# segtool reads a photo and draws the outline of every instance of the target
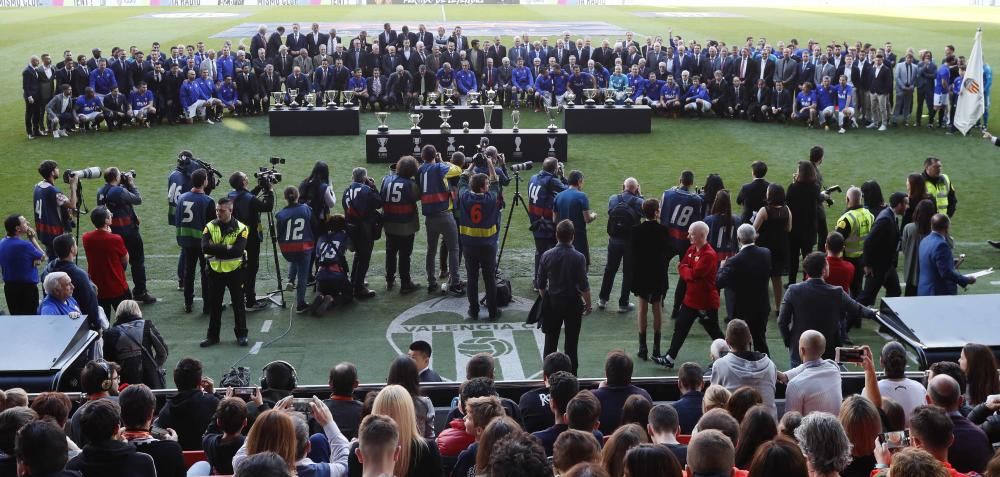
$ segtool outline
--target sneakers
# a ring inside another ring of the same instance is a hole
[[[877,130],[881,132],[883,132],[887,130],[887,128],[885,124],[882,124]]]
[[[402,283],[400,287],[400,294],[407,294],[415,291],[419,289],[420,285],[411,281],[407,281]]]
[[[867,126],[866,125],[866,129],[873,129],[877,127],[876,123],[873,122]]]
[[[598,309],[603,310],[605,310],[607,305],[607,301],[602,299],[599,299],[597,305]]]
[[[624,306],[620,305],[619,306],[618,313],[624,314],[630,312],[635,309],[634,308],[634,304],[630,303],[629,303]]]
[[[305,312],[309,310],[310,308],[309,304],[303,303],[296,305],[296,312],[300,314]]]
[[[844,128],[840,128],[838,131],[838,134],[845,134],[846,130]]]
[[[447,288],[446,292],[454,296],[459,297],[466,295],[465,284],[461,282],[451,285]]]
[[[206,123],[209,124],[215,124],[212,119],[206,117],[205,120]]]
[[[53,130],[52,134],[52,138],[55,139],[60,138],[61,136],[60,130]]]
[[[289,281],[285,286],[284,290],[290,292],[295,290],[295,283],[291,281]]]
[[[663,355],[661,356],[654,356],[652,359],[654,362],[668,368],[674,368],[674,359],[667,355]]]
[[[245,337],[238,337],[237,342],[238,346],[243,347],[244,347],[248,346],[249,342],[248,343],[248,338],[244,336]]]
[[[427,287],[428,294],[429,293],[433,293],[437,292],[440,289],[437,281],[430,281]]]

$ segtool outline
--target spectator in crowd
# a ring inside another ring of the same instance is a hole
[[[362,403],[354,398],[354,390],[360,385],[356,366],[349,362],[342,362],[330,369],[328,384],[331,391],[331,396],[323,401],[329,410],[338,427],[348,440],[356,438],[361,417]],[[313,426],[313,431],[317,432],[321,430],[317,426]]]
[[[628,397],[622,407],[621,420],[620,425],[633,424],[638,424],[644,431],[648,423],[648,416],[653,404],[650,400],[639,394],[635,394]]]
[[[798,411],[804,416],[816,410],[836,415],[840,409],[842,399],[840,366],[831,360],[825,360],[821,357],[826,348],[826,339],[822,334],[814,330],[807,330],[800,335],[798,346],[802,364],[786,372],[785,411]]]
[[[706,413],[711,410],[719,408],[725,410],[732,393],[725,387],[717,384],[712,384],[705,390],[702,402],[702,414]],[[697,428],[696,424],[692,431]]]
[[[4,292],[9,312],[13,315],[31,315],[35,314],[39,300],[38,286],[39,282],[37,267],[45,256],[44,249],[38,240],[36,234],[24,217],[18,214],[10,214],[4,221],[6,236],[0,242],[0,268],[3,274]]]
[[[542,304],[543,310],[542,330],[545,335],[545,342],[543,354],[547,355],[556,351],[561,330],[565,323],[566,332],[564,351],[573,364],[573,373],[576,374],[579,363],[577,352],[579,335],[582,324],[582,316],[592,312],[589,284],[586,272],[589,260],[580,251],[573,248],[575,229],[574,223],[567,218],[557,223],[556,232],[558,245],[544,253],[540,259],[536,285],[543,300]],[[556,197],[562,197],[564,192]]]
[[[593,433],[595,437],[599,442],[603,442],[604,436],[598,429],[600,424],[601,404],[594,394],[589,390],[582,390],[568,403],[565,418],[568,428]]]
[[[779,184],[773,183],[767,186],[766,204],[758,210],[752,223],[758,234],[756,245],[769,249],[771,253],[771,282],[775,308],[779,308],[782,296],[782,287],[781,278],[787,271],[789,248],[789,239],[795,217],[791,215],[790,209],[786,204],[786,196],[784,188]]]
[[[761,444],[753,455],[753,459],[747,468],[747,477],[768,477],[772,476],[805,477],[810,476],[805,459],[800,448],[790,439],[778,438]]]
[[[975,343],[968,343],[962,349],[959,360],[959,365],[968,378],[968,391],[964,398],[970,406],[975,406],[986,402],[988,396],[1000,394],[1000,379],[997,372],[998,365],[995,356],[990,348],[984,345]]]
[[[81,390],[86,396],[87,401],[107,400],[117,402],[118,387],[120,380],[119,373],[120,369],[116,363],[99,360],[87,362],[80,374],[80,382]],[[66,429],[69,437],[81,447],[88,443],[88,436],[82,431],[81,414],[78,409],[72,416],[69,425]],[[24,406],[28,404],[26,394]],[[8,391],[8,401],[12,391]]]
[[[164,365],[168,356],[168,349],[164,340],[151,320],[144,320],[139,304],[133,300],[124,300],[118,306],[114,325],[103,334],[105,357],[122,367],[122,381],[129,384],[144,384],[154,389],[166,388]]]
[[[262,452],[248,457],[242,461],[240,465],[236,467],[234,477],[291,477],[292,473],[288,469],[287,465],[281,456],[273,452]]]
[[[170,397],[160,411],[156,420],[157,427],[174,429],[178,437],[178,442],[184,450],[197,450],[201,448],[201,440],[218,406],[219,399],[214,395],[214,379],[203,375],[202,362],[193,358],[184,358],[179,361],[173,372],[173,380],[178,392]]]
[[[398,477],[420,477],[440,472],[441,464],[437,446],[429,439],[422,438],[417,428],[417,420],[414,410],[414,401],[407,389],[397,385],[388,385],[379,392],[373,403],[372,414],[386,416],[394,420],[399,427],[399,457],[396,462],[393,474]],[[349,453],[349,477],[356,477],[362,475],[363,467],[357,456],[357,444],[354,444]]]
[[[981,428],[970,421],[959,412],[963,399],[958,382],[951,377],[946,375],[932,377],[928,384],[928,402],[933,405],[940,406],[951,420],[954,439],[948,450],[948,461],[958,472],[984,472],[987,464],[993,453],[989,440],[985,433]]]
[[[961,412],[964,416],[971,412],[972,407],[968,405],[968,378],[966,374],[962,369],[959,363],[951,361],[940,361],[931,365],[924,381],[928,381],[937,375],[944,374],[950,376],[958,382],[962,393],[966,398],[961,408]]]
[[[417,340],[410,344],[408,352],[408,356],[417,364],[419,379],[421,383],[430,382],[442,382],[443,380],[439,374],[430,367],[430,362],[432,354],[432,350],[431,346],[428,342],[421,340]]]
[[[309,431],[309,426],[304,415],[297,413],[292,414],[295,436],[296,449],[295,454],[295,467],[296,475],[304,477],[316,477],[329,476],[345,477],[348,472],[348,452],[350,444],[337,427],[328,409],[318,398],[314,396],[310,408],[312,417],[323,429],[323,435],[324,439],[310,438]],[[329,455],[326,461],[315,462],[306,455],[312,455],[313,441],[316,445],[323,444],[324,449],[316,449],[325,457]],[[290,399],[285,401],[286,406]]]
[[[949,448],[955,443],[955,437],[953,433],[954,425],[945,410],[937,406],[931,405],[926,405],[918,408],[914,411],[909,424],[911,443],[912,447],[921,449],[931,454],[936,460],[942,464],[951,477],[962,477],[975,474],[963,473],[954,467],[949,455]],[[894,459],[886,444],[876,440],[874,451],[877,462],[891,468]]]
[[[673,454],[662,446],[653,444],[641,444],[630,449],[625,456],[624,465],[624,477],[631,477],[683,477],[683,465],[679,464]]]
[[[609,353],[605,361],[605,381],[593,393],[601,403],[600,423],[600,432],[605,435],[610,435],[621,422],[622,408],[626,400],[633,395],[639,395],[651,402],[652,398],[647,391],[632,384],[633,362],[624,351],[616,350]]]
[[[843,477],[863,477],[869,475],[876,462],[871,450],[871,444],[883,431],[882,419],[878,408],[868,399],[859,395],[853,395],[845,399],[840,408],[839,415],[839,420],[851,444],[851,463],[840,472]]]
[[[45,288],[46,297],[37,307],[37,314],[42,315],[73,315],[74,319],[80,316],[80,307],[72,295],[74,288],[71,278],[64,272],[54,272],[47,275],[42,287]]]
[[[837,418],[829,414],[821,412],[816,412],[803,418],[802,423],[796,430],[795,434],[805,456],[810,475],[819,476],[836,476],[847,467],[850,461],[851,444]]]
[[[601,460],[601,452],[600,443],[589,433],[574,429],[569,429],[559,435],[553,446],[552,462],[554,471],[557,475],[563,475],[574,466],[580,463],[592,463],[599,464]]]
[[[680,443],[677,439],[677,435],[682,433],[680,425],[679,414],[672,406],[665,404],[658,404],[651,409],[649,415],[649,422],[646,429],[648,433],[649,439],[652,443],[661,445],[668,448],[680,465],[686,465],[687,446]]]
[[[741,422],[748,411],[752,408],[763,403],[763,398],[760,393],[756,388],[749,386],[742,386],[733,392],[726,406],[727,411],[737,422]]]
[[[157,473],[154,461],[150,455],[138,451],[136,447],[130,443],[120,440],[118,436],[121,428],[121,411],[118,404],[109,400],[96,400],[79,409],[81,429],[88,443],[83,447],[83,452],[69,461],[65,469],[80,471],[84,477],[99,477],[124,473],[138,477],[156,477]]]
[[[727,298],[727,308],[732,304],[731,317],[744,320],[750,327],[754,350],[769,355],[766,339],[766,328],[771,309],[767,294],[767,289],[771,272],[770,250],[756,245],[757,233],[751,224],[742,224],[736,231],[737,240],[740,246],[739,252],[727,259],[719,269],[715,285],[721,289],[725,289],[727,296],[733,295],[732,302]]]
[[[390,417],[378,415],[373,415],[365,418],[360,425],[359,433],[359,442],[357,456],[359,463],[365,467],[361,477],[379,477],[385,475],[391,475],[398,459],[400,433],[399,428]]]
[[[550,406],[549,377],[560,371],[572,373],[572,362],[564,353],[554,352],[546,355],[543,361],[542,372],[543,386],[526,392],[521,396],[518,406],[526,432],[537,432],[552,426],[554,422],[554,417]]]
[[[882,397],[881,413],[885,416],[886,424],[886,428],[887,432],[899,431],[906,429],[907,425],[906,416],[902,406],[897,402],[890,398]]]
[[[524,435],[516,435],[516,434],[498,442],[495,446],[490,463],[490,476],[495,477],[553,477],[552,467],[547,461],[544,448],[536,441]]]
[[[106,316],[101,312],[94,284],[84,270],[78,267],[75,263],[78,249],[73,236],[67,233],[55,238],[53,242],[53,248],[58,258],[52,261],[46,266],[41,275],[44,283],[46,275],[55,272],[65,272],[71,280],[73,288],[71,292],[72,296],[79,305],[79,313],[86,315],[91,328],[96,331],[106,329],[108,325]]]
[[[704,372],[698,364],[693,362],[686,362],[679,367],[678,374],[678,388],[680,392],[680,399],[669,404],[677,411],[679,423],[678,434],[691,434],[702,413],[704,395],[702,391],[704,384]]]
[[[96,229],[85,233],[82,237],[82,243],[87,256],[88,273],[97,288],[97,298],[100,305],[110,317],[121,301],[132,298],[125,275],[125,270],[129,262],[129,255],[122,237],[112,232],[111,226],[113,219],[112,214],[108,208],[101,206],[91,210],[91,220]]]
[[[759,391],[763,399],[763,403],[771,410],[771,414],[776,418],[777,414],[774,397],[777,374],[774,363],[765,355],[759,352],[751,350],[752,339],[747,323],[739,319],[734,319],[727,325],[726,340],[732,350],[714,363],[711,378],[711,384],[720,384],[732,392],[742,386],[750,386]]]
[[[559,371],[548,377],[549,405],[554,417],[554,426],[531,434],[542,444],[547,456],[551,455],[552,447],[558,435],[568,429],[565,415],[567,411],[568,404],[579,391],[579,385],[576,377],[569,372]]]
[[[667,275],[670,257],[668,250],[662,245],[669,240],[669,229],[659,222],[660,204],[658,199],[647,199],[642,204],[642,215],[646,220],[632,229],[629,248],[634,257],[643,257],[633,264],[629,281],[630,291],[638,297],[639,303],[638,313],[639,343],[638,357],[644,361],[648,359],[646,339],[647,333],[647,311],[651,309],[653,316],[653,358],[660,356],[663,299],[667,291],[667,283],[661,278]]]
[[[246,403],[242,398],[232,397],[226,397],[220,401],[215,416],[215,426],[219,432],[212,432],[212,426],[208,429],[202,439],[202,448],[205,452],[207,469],[202,466],[202,471],[195,471],[193,467],[189,470],[187,474],[206,475],[226,475],[233,470],[233,458],[237,452],[245,444],[245,437],[242,432],[247,425],[248,408]]]
[[[900,404],[904,412],[907,423],[913,410],[926,403],[926,389],[922,383],[906,378],[904,374],[908,363],[908,359],[905,349],[899,342],[891,341],[884,345],[880,354],[880,360],[883,370],[884,378],[877,383],[881,396],[890,398]]]
[[[624,473],[624,464],[625,456],[629,450],[647,441],[645,430],[639,426],[634,424],[628,424],[622,426],[615,430],[601,450],[601,465],[608,475],[614,477],[622,477]]]
[[[10,407],[0,413],[0,473],[5,476],[17,476],[16,447],[16,438],[19,430],[27,424],[38,419],[39,415],[34,410],[24,407]]]
[[[921,241],[918,253],[919,263],[918,295],[923,296],[948,295],[956,295],[958,286],[965,287],[976,282],[976,277],[969,275],[961,275],[956,270],[951,247],[948,243],[950,223],[949,216],[939,213],[931,219],[931,233]]]
[[[473,475],[488,475],[490,471],[490,464],[493,454],[497,447],[497,443],[504,439],[521,436],[531,441],[531,439],[528,434],[524,433],[516,421],[509,417],[502,416],[492,420],[483,431],[478,441],[474,469],[470,469]],[[457,474],[451,474],[457,476]]]
[[[42,392],[31,401],[31,409],[38,413],[39,419],[47,419],[55,423],[61,429],[65,429],[71,411],[73,406],[71,401],[64,393],[58,392]],[[73,457],[80,453],[81,449],[66,435],[67,450],[69,457]]]
[[[801,425],[802,415],[795,411],[791,411],[784,414],[778,424],[778,429],[779,437],[787,439],[795,442],[794,430]]]
[[[464,402],[471,397],[494,396],[499,397],[492,378],[493,374],[492,367],[492,356],[482,353],[476,356],[485,358],[483,361],[489,360],[491,368],[488,373],[483,373],[485,376],[474,377],[465,381],[460,387],[460,395],[453,400],[455,407],[451,409],[448,415],[448,422],[458,419],[464,419]],[[517,403],[510,399],[506,398],[500,397],[501,404],[504,408],[507,415],[519,422],[521,418]]]
[[[166,477],[181,477],[185,475],[186,468],[180,445],[176,441],[178,435],[171,429],[167,428],[161,436],[154,436],[151,431],[153,419],[155,415],[156,399],[149,387],[143,384],[132,384],[119,394],[119,404],[121,408],[121,421],[124,428],[123,438],[133,445],[138,452],[146,454],[153,458],[157,476]]]
[[[29,403],[27,392],[22,388],[10,388],[1,394],[0,393],[0,398],[2,398],[2,403],[0,406],[4,409],[9,409],[17,407],[27,407]]]
[[[740,432],[735,451],[735,467],[743,469],[748,469],[758,447],[772,440],[778,436],[777,424],[767,408],[761,405],[755,405],[748,410],[741,421]]]
[[[248,434],[244,445],[233,458],[233,464],[238,472],[244,459],[262,452],[273,452],[279,456],[289,472],[294,472],[296,460],[297,442],[292,414],[276,409],[271,409],[264,412],[256,419]]]
[[[894,475],[922,476],[931,477],[947,477],[949,473],[941,462],[934,458],[931,454],[924,450],[917,448],[903,448],[893,456],[892,463],[888,470],[889,474]]]
[[[45,419],[27,423],[18,431],[13,454],[16,458],[18,472],[4,475],[17,475],[23,477],[77,477],[81,474],[64,469],[67,462],[67,441],[63,430],[55,424]]]
[[[459,454],[451,474],[458,476],[467,475],[475,469],[477,458],[477,453],[484,431],[493,420],[504,417],[505,413],[499,399],[495,396],[472,397],[465,402],[465,416],[464,420],[465,432],[473,437],[474,441],[464,450]]]
[[[423,437],[431,439],[435,436],[434,421],[434,407],[429,398],[420,395],[420,386],[415,362],[407,356],[401,354],[391,364],[386,382],[390,385],[399,385],[410,393],[416,413],[416,424],[418,430]]]
[[[705,413],[699,421],[696,431],[691,435],[696,435],[701,432],[707,430],[715,430],[720,432],[727,437],[732,442],[738,442],[740,423],[729,412],[724,409],[714,409]],[[689,453],[690,451],[690,442],[689,444]]]
[[[735,469],[735,451],[732,441],[724,434],[716,430],[704,430],[693,435],[688,447],[686,470],[688,476],[721,476],[744,477],[747,472]]]

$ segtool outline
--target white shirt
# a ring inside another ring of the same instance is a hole
[[[878,384],[881,396],[890,398],[900,404],[904,411],[906,422],[909,422],[913,410],[917,407],[927,404],[926,399],[926,389],[922,384],[914,380],[905,378],[900,380],[888,379],[882,379]]]
[[[794,411],[800,412],[804,416],[812,412],[825,412],[835,415],[839,414],[842,398],[840,366],[830,360],[814,360],[802,364],[785,373],[790,378],[786,388],[785,399],[785,412]]]

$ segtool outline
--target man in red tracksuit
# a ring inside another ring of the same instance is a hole
[[[679,275],[686,285],[686,291],[674,325],[674,330],[669,349],[661,364],[668,367],[673,367],[674,362],[695,320],[699,321],[712,340],[724,337],[718,322],[719,295],[715,282],[719,263],[716,251],[706,242],[710,227],[704,222],[698,221],[691,224],[688,230],[691,243],[678,267]]]

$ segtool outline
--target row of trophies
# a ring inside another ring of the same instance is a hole
[[[552,105],[546,104],[545,108],[549,123],[547,132],[558,132],[557,120],[559,113],[563,111],[564,105]],[[387,124],[390,114],[387,110],[373,113],[379,123],[377,128],[378,134],[388,134],[389,128]],[[495,104],[487,104],[482,106],[485,123],[483,133],[488,134],[493,132],[491,121],[492,115],[495,108]],[[451,109],[442,109],[439,113],[442,123],[439,127],[441,134],[451,134],[452,128],[448,121],[451,117]],[[424,113],[413,113],[408,115],[411,125],[411,134],[419,135],[420,123],[424,117]],[[520,111],[516,109],[511,111],[512,129],[515,133],[519,131]],[[463,129],[464,133],[469,133],[469,122],[463,122]]]
[[[584,96],[587,98],[584,103],[586,108],[596,108],[596,103],[595,98],[601,90],[594,88],[588,88],[582,90]],[[623,101],[625,107],[630,109],[633,105],[632,94],[635,92],[633,86],[626,86],[623,91],[625,97]],[[614,96],[616,93],[609,88],[605,92],[605,99],[604,103],[606,108],[613,108],[616,102]],[[576,97],[576,94],[569,89],[563,96],[567,107],[573,109]]]
[[[297,109],[302,105],[311,111],[317,104],[317,95],[313,93],[304,94],[304,104],[300,105],[297,101],[299,90],[294,88],[289,88],[287,92],[290,102],[285,105],[285,92],[277,91],[271,93],[272,107],[277,110],[281,110],[285,108]],[[350,109],[354,106],[353,101],[356,92],[352,90],[325,90],[323,95],[327,109],[334,109],[341,106],[346,109]],[[339,99],[343,97],[343,104]]]

